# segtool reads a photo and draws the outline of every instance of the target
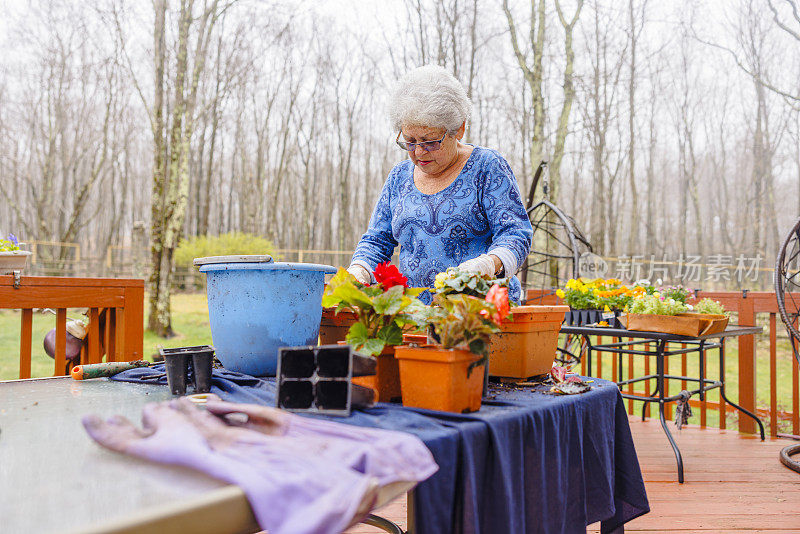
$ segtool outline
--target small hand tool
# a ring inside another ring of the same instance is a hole
[[[136,368],[149,366],[150,362],[143,360],[138,360],[127,362],[108,362],[91,364],[79,365],[72,368],[71,373],[72,378],[76,380],[80,380],[104,377],[110,377],[127,370]]]

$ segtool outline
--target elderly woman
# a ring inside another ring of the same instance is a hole
[[[519,280],[514,276],[530,251],[532,228],[523,205],[514,175],[505,159],[495,150],[463,143],[466,124],[470,117],[471,104],[462,85],[443,67],[429,65],[412,70],[399,82],[391,100],[390,117],[398,134],[396,142],[410,156],[391,170],[373,212],[368,228],[357,245],[348,271],[364,284],[374,282],[373,271],[378,264],[390,259],[396,246],[400,244],[399,267],[413,287],[433,287],[436,274],[454,266],[492,277],[510,276],[509,297],[518,302],[521,290]]]

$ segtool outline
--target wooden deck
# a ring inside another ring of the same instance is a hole
[[[669,423],[683,455],[686,483],[678,485],[674,455],[658,421],[652,418],[644,422],[632,416],[630,422],[652,512],[628,523],[624,532],[729,534],[737,532],[783,534],[800,534],[800,475],[784,467],[778,459],[779,450],[795,441],[774,439],[763,442],[753,436],[743,436],[734,431],[685,427],[679,432]],[[406,528],[406,501],[402,497],[377,513]],[[346,531],[353,534],[377,533],[382,531],[364,524]],[[587,532],[599,532],[599,524],[590,526]]]

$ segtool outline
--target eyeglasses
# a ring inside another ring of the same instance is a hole
[[[396,141],[399,147],[409,152],[413,152],[416,148],[416,146],[420,146],[425,152],[431,152],[440,149],[441,144],[448,134],[446,132],[441,139],[428,141],[418,142],[417,143],[401,141],[400,137],[403,132],[399,132]]]

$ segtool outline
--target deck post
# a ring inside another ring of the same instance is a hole
[[[738,338],[739,389],[738,404],[752,413],[756,413],[756,384],[755,373],[756,365],[754,335],[746,335]],[[756,326],[754,303],[755,299],[745,294],[739,302],[739,311],[738,323],[742,326]],[[751,418],[739,412],[739,432],[751,434],[756,432],[755,422]]]

